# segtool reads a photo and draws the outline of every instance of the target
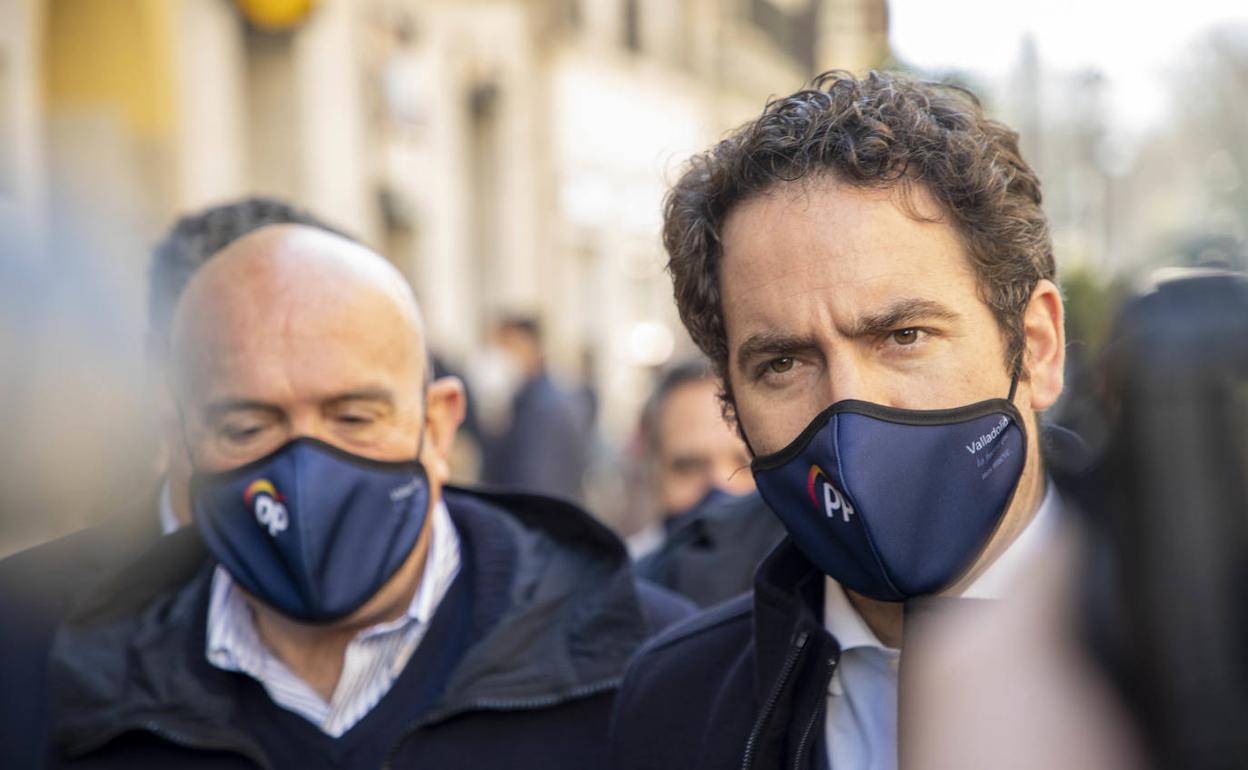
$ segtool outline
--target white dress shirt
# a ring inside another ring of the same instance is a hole
[[[213,576],[207,622],[206,658],[216,668],[244,673],[259,681],[275,704],[303,717],[332,737],[339,738],[371,711],[389,691],[422,640],[433,615],[460,569],[460,541],[444,503],[438,500],[432,511],[430,543],[420,583],[404,616],[363,629],[349,643],[345,651],[342,673],[328,702],[277,658],[259,637],[250,608],[227,571],[218,565]]]
[[[852,605],[840,584],[828,577],[825,586],[824,626],[841,645],[841,657],[829,685],[825,729],[828,762],[831,770],[891,770],[897,767],[898,664],[901,650],[884,646]],[[1003,597],[1026,566],[1053,538],[1060,504],[1053,484],[1048,482],[1043,500],[1033,519],[1011,544],[963,593],[962,597],[987,599]]]

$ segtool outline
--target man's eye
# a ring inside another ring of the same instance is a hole
[[[794,359],[790,357],[784,357],[772,360],[767,365],[767,370],[772,373],[782,374],[791,370],[794,365]]]
[[[914,344],[919,338],[920,330],[912,328],[907,329],[903,329],[892,332],[890,336],[897,345],[906,346]]]
[[[257,426],[248,426],[246,427],[228,427],[224,429],[224,434],[227,439],[233,442],[244,442],[257,436],[260,432],[261,428]]]
[[[339,422],[351,426],[360,426],[369,424],[373,422],[373,418],[371,416],[355,414],[344,414],[337,418]]]

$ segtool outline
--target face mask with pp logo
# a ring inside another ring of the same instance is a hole
[[[781,451],[753,460],[752,467],[759,493],[783,522],[798,547],[823,572],[859,594],[883,601],[900,601],[945,590],[969,569],[992,537],[1009,506],[1023,472],[1027,442],[1022,416],[1013,403],[1014,384],[1008,397],[945,410],[907,410],[854,400],[837,402],[819,414],[797,438]]]
[[[285,615],[306,622],[328,622],[351,614],[377,593],[405,561],[419,538],[428,512],[431,491],[420,461],[386,462],[360,457],[311,438],[298,438],[261,459],[223,473],[195,475],[190,483],[194,520],[207,547],[243,589]]]

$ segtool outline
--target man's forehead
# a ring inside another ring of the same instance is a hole
[[[209,344],[187,356],[194,363],[187,369],[195,376],[201,392],[242,388],[250,389],[276,381],[304,392],[338,393],[367,391],[371,388],[409,389],[414,381],[422,389],[436,376],[433,360],[419,335],[411,334],[398,338],[379,334],[365,335],[344,332],[319,334],[314,330],[297,329],[285,334],[258,335],[250,338],[222,338],[215,344]]]
[[[358,356],[404,354],[423,359],[424,343],[418,308],[404,280],[383,258],[347,240],[296,225],[265,228],[236,242],[212,259],[190,282],[177,310],[171,342],[180,359],[200,369],[213,369],[217,360],[193,360],[207,356],[243,358],[258,353],[280,359],[307,355],[309,346],[338,344],[349,354],[354,347]]]
[[[763,328],[787,325],[795,315],[809,315],[814,311],[843,323],[881,313],[904,299],[951,303],[979,301],[974,273],[960,236],[947,222],[920,221],[904,211],[893,198],[882,192],[837,186],[776,195],[743,204],[726,230],[720,276],[727,325],[733,336]],[[848,207],[854,216],[841,216]]]
[[[319,403],[353,393],[384,389],[396,394],[418,393],[427,375],[423,342],[412,328],[393,321],[371,326],[366,322],[370,316],[358,316],[352,324],[335,324],[327,317],[301,318],[296,315],[270,327],[243,322],[219,324],[183,341],[191,346],[179,355],[181,391],[201,404],[226,400],[251,400],[269,403]]]
[[[177,309],[174,326],[175,336],[180,327],[211,321],[213,316],[234,316],[244,319],[254,315],[295,314],[302,309],[324,310],[353,303],[365,311],[370,304],[388,305],[411,325],[420,327],[419,311],[407,281],[384,258],[361,245],[319,229],[296,225],[275,225],[259,229],[227,246],[191,277]]]

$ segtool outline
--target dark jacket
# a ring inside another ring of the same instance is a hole
[[[691,611],[686,602],[635,582],[620,542],[579,508],[545,498],[448,490],[445,500],[460,536],[473,591],[472,619],[479,635],[451,668],[444,688],[421,714],[404,720],[377,756],[393,767],[594,767],[606,764],[606,730],[612,701],[626,661],[648,635]],[[204,614],[213,563],[193,528],[163,539],[77,607],[59,626],[52,645],[50,676],[53,721],[48,764],[53,767],[273,767],[254,731],[268,728],[259,719],[240,729],[236,695],[244,675],[217,670],[204,662]],[[43,693],[11,694],[6,686],[3,699],[38,699]],[[15,651],[34,659],[37,649]]]
[[[611,742],[614,766],[620,770],[742,768],[818,768],[822,762],[823,719],[828,684],[839,656],[839,646],[822,625],[821,612],[824,577],[787,538],[759,565],[753,594],[742,596],[675,626],[648,643],[630,665],[616,703]]]
[[[784,526],[756,492],[692,512],[671,533],[660,548],[639,561],[636,568],[638,576],[683,595],[702,608],[725,601],[751,589],[757,566],[785,534]]]
[[[705,770],[724,768],[820,768],[826,766],[826,748],[823,743],[827,688],[840,654],[839,644],[823,627],[822,611],[825,577],[787,537],[759,564],[752,592],[676,625],[647,644],[629,667],[617,700],[612,727],[612,757],[619,770]],[[1078,436],[1058,426],[1045,426],[1041,446],[1048,468],[1076,474],[1086,467],[1089,451]]]
[[[40,545],[0,560],[0,756],[4,767],[31,767],[38,764],[44,739],[42,732],[49,719],[47,711],[47,659],[53,632],[74,601],[124,565],[134,560],[160,538],[157,495],[155,491],[112,509],[117,512],[104,523]]]

